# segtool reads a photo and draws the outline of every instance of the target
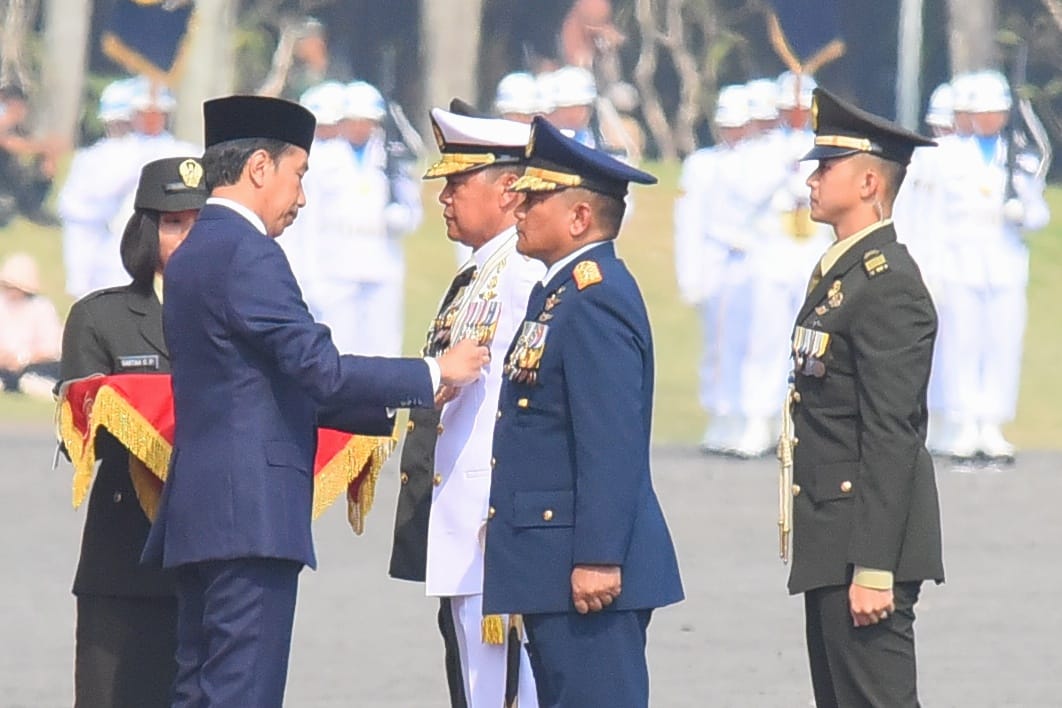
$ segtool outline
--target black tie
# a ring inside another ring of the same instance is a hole
[[[441,353],[449,346],[450,341],[448,328],[445,332],[440,330],[442,324],[440,321],[460,291],[471,283],[478,268],[474,265],[460,271],[453,279],[445,295],[439,308],[438,313],[429,330],[424,351],[425,356],[435,356]]]
[[[444,297],[438,314],[442,314],[452,303],[457,294],[462,288],[467,286],[473,279],[478,268],[474,265],[461,271],[455,276],[448,289]]]

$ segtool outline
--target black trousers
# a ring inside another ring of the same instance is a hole
[[[443,639],[445,656],[444,660],[451,708],[467,708],[467,702],[460,657],[459,646],[457,642],[456,629],[452,611],[451,601],[450,597],[441,597],[438,618],[439,629]]]
[[[175,598],[131,598],[84,595],[77,598],[76,652],[75,657],[75,708],[168,708],[175,671],[177,604]]]
[[[894,585],[894,610],[885,621],[866,627],[854,627],[849,611],[848,586],[833,586],[805,592],[806,637],[816,708],[916,708],[920,705],[917,696],[914,635],[915,607],[920,592],[921,582],[907,582]]]

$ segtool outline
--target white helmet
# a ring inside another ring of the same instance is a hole
[[[540,87],[534,76],[525,72],[515,72],[508,74],[499,81],[496,92],[495,103],[495,109],[499,114],[514,113],[530,115],[542,111],[542,101],[540,95]]]
[[[380,92],[372,85],[363,81],[356,81],[346,85],[345,89],[346,95],[346,103],[344,113],[344,118],[367,119],[379,122],[386,116],[387,110],[385,102]]]
[[[1008,81],[999,71],[987,70],[975,74],[972,81],[972,103],[969,110],[974,113],[999,112],[1009,111],[1013,102],[1011,90]]]
[[[583,106],[592,104],[597,97],[596,83],[593,74],[585,68],[574,66],[566,66],[557,70],[550,75],[547,85],[551,90],[549,100],[553,107]]]
[[[942,128],[952,128],[954,123],[954,89],[950,83],[942,83],[931,94],[928,108],[925,118],[925,123],[931,127]]]
[[[742,127],[750,121],[750,109],[749,92],[746,86],[739,84],[725,86],[720,89],[714,115],[714,121],[716,125],[726,128],[735,128]]]
[[[146,76],[139,76],[131,80],[132,93],[131,104],[135,111],[155,110],[166,113],[172,112],[176,107],[176,101],[173,95],[166,86],[152,82]]]
[[[778,88],[775,81],[767,78],[751,80],[745,86],[748,94],[749,116],[751,120],[774,120],[778,118],[777,104],[778,100]]]
[[[344,118],[347,108],[347,88],[341,83],[333,81],[327,81],[307,89],[300,97],[299,103],[310,111],[314,116],[318,125],[334,125]]]
[[[809,75],[804,74],[798,75],[790,71],[785,71],[777,78],[777,87],[778,91],[776,105],[779,110],[810,109],[812,105],[812,92],[817,86],[816,81]]]
[[[133,101],[135,90],[134,79],[128,78],[112,82],[105,87],[100,95],[98,117],[104,123],[120,121],[128,121],[132,118],[133,110]]]

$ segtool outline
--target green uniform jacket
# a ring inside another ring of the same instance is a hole
[[[854,566],[892,571],[896,582],[943,578],[939,505],[932,460],[924,445],[927,425],[926,395],[937,323],[935,310],[918,268],[890,224],[867,235],[835,263],[808,296],[797,317],[794,335],[796,402],[793,407],[795,429],[793,551],[789,590],[795,594],[821,587],[848,584]],[[824,353],[822,332],[829,334]]]

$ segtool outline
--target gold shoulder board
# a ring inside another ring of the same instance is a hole
[[[576,265],[573,272],[573,276],[577,286],[580,291],[590,286],[601,282],[603,278],[596,262],[587,260],[588,261],[582,261]]]

